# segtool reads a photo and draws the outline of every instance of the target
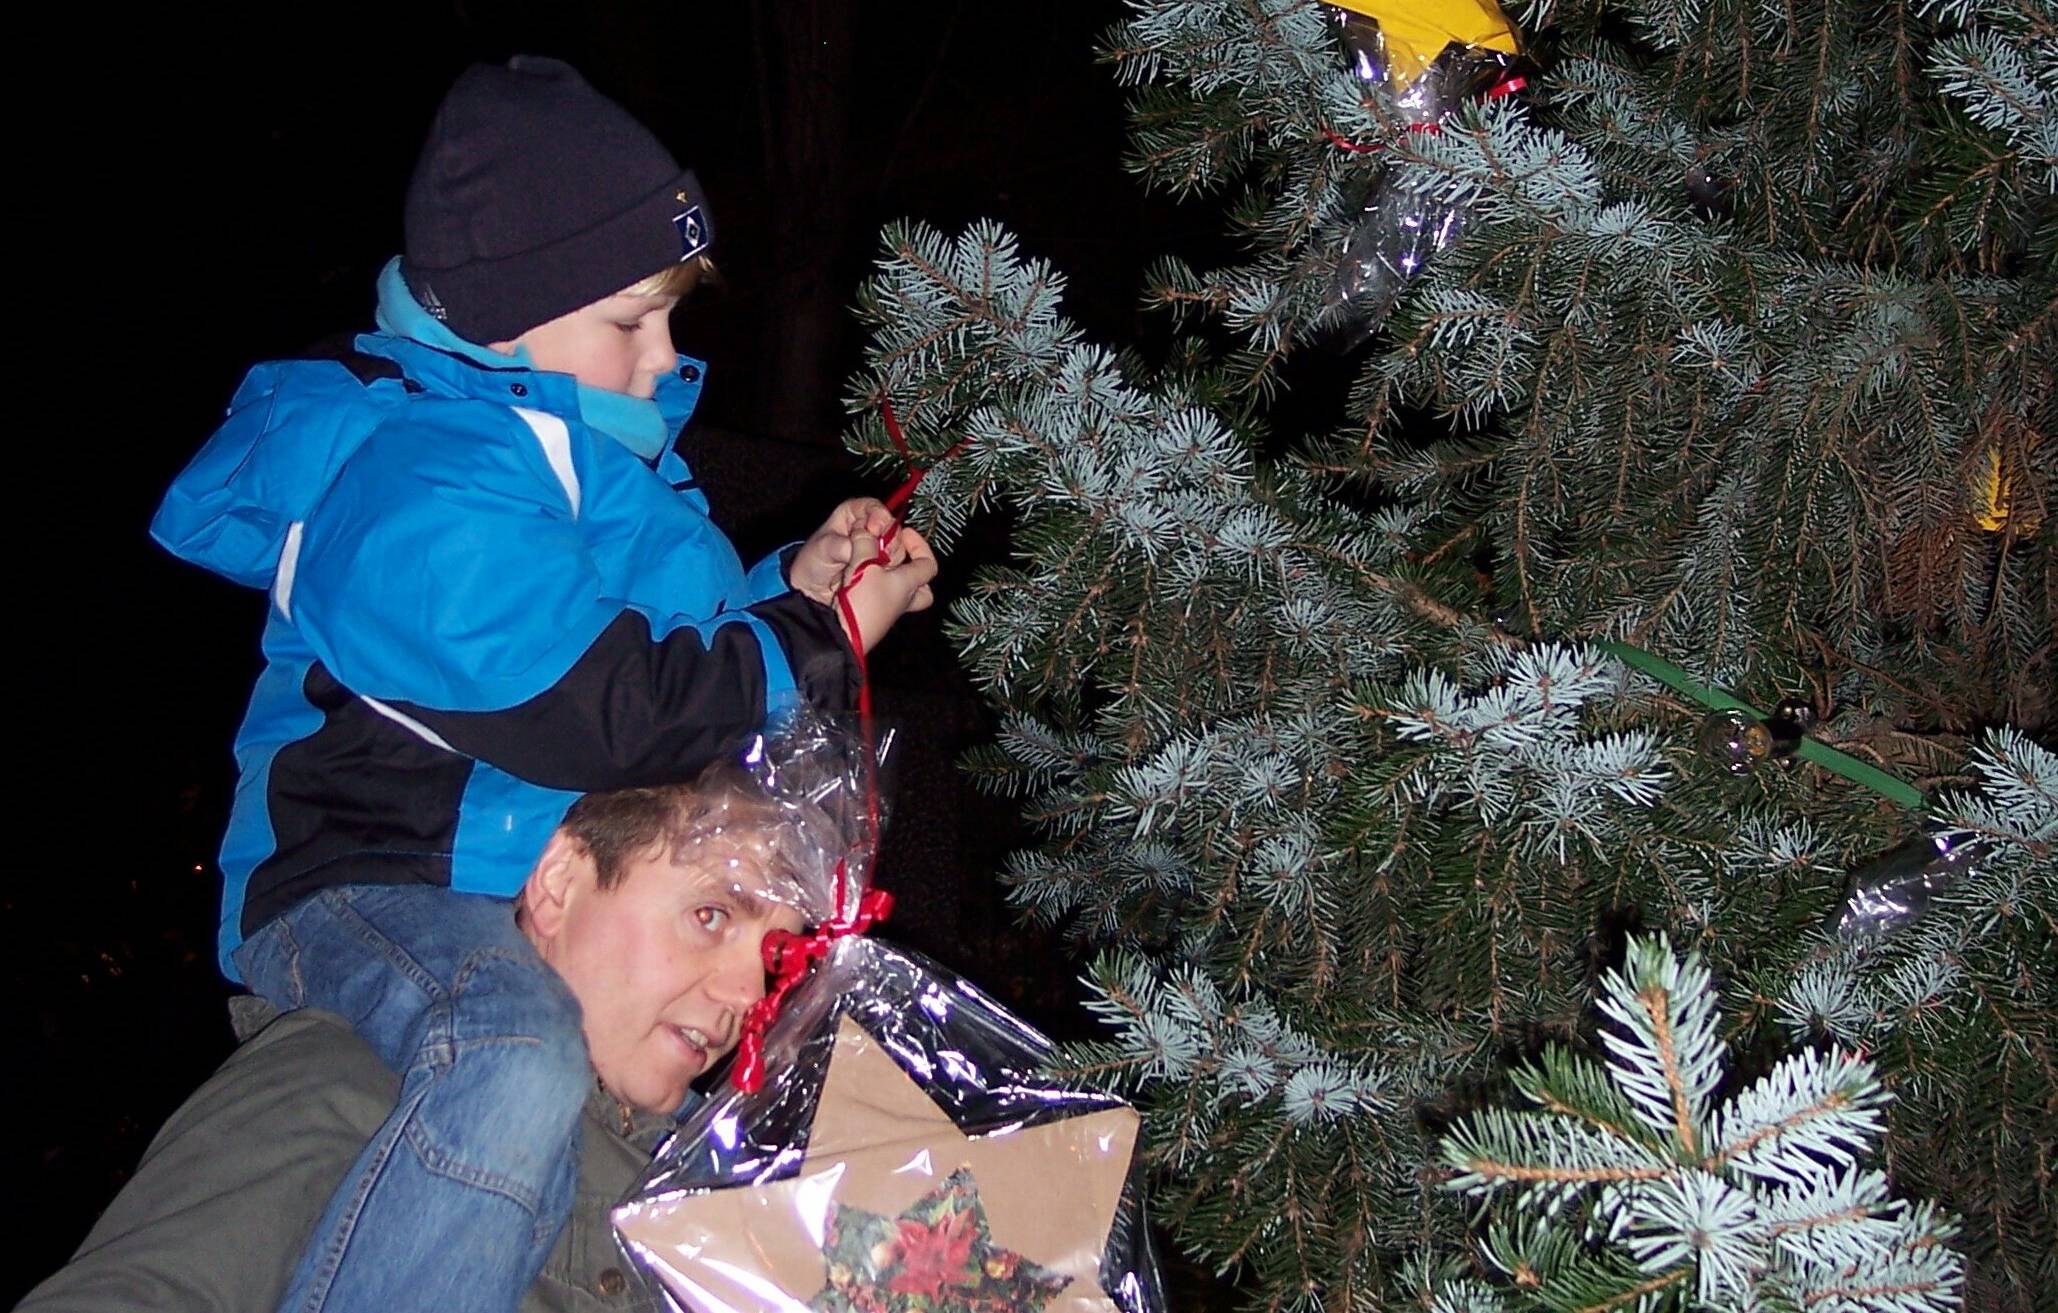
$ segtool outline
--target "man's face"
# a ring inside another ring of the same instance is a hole
[[[658,377],[678,366],[669,328],[669,316],[678,298],[666,296],[634,296],[624,293],[601,299],[528,331],[510,343],[493,344],[496,349],[511,353],[513,346],[526,347],[531,361],[540,370],[569,374],[588,386],[647,399],[654,397]]]
[[[568,843],[573,851],[563,899],[541,915],[531,904],[531,937],[580,1002],[589,1052],[602,1084],[620,1101],[656,1114],[676,1112],[693,1081],[736,1044],[744,1011],[765,993],[760,941],[772,929],[799,931],[803,922],[795,910],[766,900],[768,881],[747,847],[708,843],[676,856],[659,845],[628,862],[617,885],[601,890],[592,858],[560,832],[552,844]]]

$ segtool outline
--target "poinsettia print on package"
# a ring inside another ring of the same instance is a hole
[[[648,1179],[613,1216],[622,1245],[670,1308],[710,1313],[1160,1313],[1165,1305],[1145,1230],[1134,1163],[1138,1114],[1112,1095],[1042,1076],[1049,1042],[972,986],[929,962],[868,937],[840,937],[788,1000],[764,1040],[765,1079],[756,1090],[728,1089],[696,1111],[661,1151]]]

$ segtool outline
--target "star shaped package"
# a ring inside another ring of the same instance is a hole
[[[766,1080],[755,1092],[727,1088],[700,1107],[664,1146],[645,1181],[613,1215],[620,1243],[668,1307],[696,1313],[1163,1313],[1165,1302],[1144,1223],[1133,1157],[1139,1118],[1118,1098],[1044,1077],[1050,1042],[982,993],[929,961],[865,936],[840,938],[792,994],[764,1040]]]

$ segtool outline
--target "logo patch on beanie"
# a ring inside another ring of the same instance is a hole
[[[681,241],[680,261],[691,258],[706,249],[709,244],[708,231],[700,205],[693,205],[675,215],[673,220]]]

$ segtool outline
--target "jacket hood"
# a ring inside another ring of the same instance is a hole
[[[232,400],[228,418],[174,480],[151,523],[152,537],[174,554],[253,588],[270,588],[289,533],[306,517],[347,459],[407,395],[398,367],[360,357],[266,362],[248,373]]]
[[[705,366],[682,356],[677,370],[659,381],[655,402],[632,408],[582,405],[583,386],[569,375],[535,370],[523,350],[509,356],[462,339],[419,307],[401,279],[397,257],[379,275],[377,320],[382,332],[357,336],[352,351],[339,357],[269,361],[250,370],[232,400],[227,419],[174,481],[151,523],[151,535],[173,554],[250,587],[270,589],[290,533],[309,514],[350,456],[396,409],[418,395],[533,407],[608,435],[649,462],[661,458],[696,407]]]

